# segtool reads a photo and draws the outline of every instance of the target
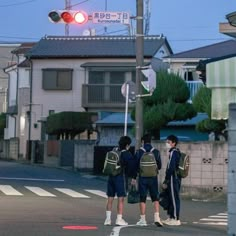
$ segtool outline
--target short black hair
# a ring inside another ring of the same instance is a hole
[[[151,135],[150,134],[146,134],[142,136],[141,141],[145,142],[144,143],[144,144],[149,143],[151,143]]]
[[[120,137],[120,139],[118,145],[119,143],[119,148],[122,150],[126,148],[126,146],[131,144],[131,142],[132,142],[130,137],[128,136],[124,136]]]
[[[170,135],[165,139],[168,140],[169,140],[173,142],[174,144],[175,142],[177,146],[178,142],[178,137],[174,135]]]

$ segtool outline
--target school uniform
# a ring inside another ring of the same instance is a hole
[[[181,182],[181,178],[177,176],[176,172],[178,169],[180,157],[180,153],[178,149],[172,147],[169,151],[169,160],[167,164],[165,179],[164,183],[167,184],[167,190],[169,197],[170,203],[167,210],[167,214],[169,215],[171,220],[172,219],[179,220],[180,210],[180,192]]]
[[[130,152],[130,151],[126,150],[126,149],[121,151],[120,158],[121,173],[115,176],[109,175],[107,185],[107,196],[110,197],[115,197],[116,194],[117,196],[118,197],[124,197],[127,195],[128,183],[128,177],[134,177],[135,173],[134,175],[135,165],[134,158]]]
[[[140,195],[140,202],[146,202],[146,200],[148,192],[149,192],[152,202],[160,200],[159,199],[158,182],[157,174],[155,177],[143,177],[139,175],[138,180],[138,187]],[[148,144],[144,144],[143,148],[141,148],[137,151],[135,155],[135,159],[137,160],[137,165],[136,169],[138,174],[140,171],[140,161],[142,156],[145,151],[144,150],[146,150],[146,152],[150,152],[153,148],[153,146],[151,144],[147,143]],[[158,150],[156,149],[155,149],[152,151],[155,157],[157,165],[158,170],[160,170],[162,166],[162,164],[160,154]]]

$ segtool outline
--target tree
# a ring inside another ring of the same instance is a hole
[[[144,106],[144,117],[143,115],[144,123],[144,132],[150,132],[156,139],[160,139],[160,129],[171,121],[183,121],[191,118],[196,116],[197,114],[195,110],[191,104],[187,102],[190,96],[190,92],[185,81],[178,75],[164,71],[157,72],[157,86],[152,96],[143,98]],[[131,115],[134,120],[135,115],[135,111],[132,111]]]
[[[97,116],[97,113],[89,112],[59,112],[61,113],[56,113],[51,115],[47,118],[46,127],[46,133],[50,135],[56,135],[59,140],[61,135],[62,136],[66,138],[64,139],[74,139],[75,136],[87,130],[88,130],[89,133],[92,129],[93,118]]]
[[[6,128],[6,114],[5,113],[1,113],[0,116],[0,139],[3,139],[4,137],[4,128]]]
[[[214,132],[217,137],[220,134],[222,134],[222,132],[226,127],[225,121],[223,120],[212,120],[211,117],[211,89],[208,88],[204,86],[202,86],[198,91],[194,97],[193,100],[193,105],[196,111],[198,112],[207,113],[208,117],[208,118],[201,121],[196,125],[196,130],[200,132],[207,133],[209,133]]]

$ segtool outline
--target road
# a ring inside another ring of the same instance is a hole
[[[84,236],[126,236],[134,234],[137,236],[147,236],[158,235],[162,236],[191,235],[211,236],[226,235],[227,227],[227,208],[225,202],[207,202],[188,200],[183,200],[181,208],[182,210],[181,216],[182,225],[178,227],[168,226],[158,228],[152,223],[153,218],[152,205],[150,201],[147,202],[147,215],[148,227],[140,227],[135,225],[139,217],[138,204],[131,205],[126,203],[124,217],[130,224],[126,227],[118,227],[114,225],[115,217],[115,212],[112,216],[113,226],[104,226],[106,196],[105,192],[106,188],[106,183],[104,178],[55,168],[48,168],[40,166],[22,164],[15,162],[10,162],[0,161],[0,236],[15,236],[19,235],[30,236],[73,236],[77,235]],[[161,211],[161,216],[164,220],[166,216],[165,212]]]

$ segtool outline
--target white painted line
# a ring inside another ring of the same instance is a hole
[[[229,224],[226,222],[207,222],[209,223],[203,222],[205,223],[201,222],[192,222],[195,224],[210,225],[226,226]]]
[[[4,177],[0,177],[0,179],[7,180],[18,180],[33,181],[39,181],[54,182],[64,182],[64,180],[60,179],[48,179],[32,178],[18,178]]]
[[[9,185],[0,185],[0,192],[1,190],[4,194],[9,195],[17,196],[21,196],[24,194],[22,194],[15,189]]]
[[[120,230],[123,228],[135,226],[138,226],[136,225],[129,225],[125,226],[117,226],[113,228],[111,234],[108,236],[119,236],[120,234]]]
[[[220,221],[227,222],[227,219],[219,219],[215,218],[217,219],[209,218],[203,218],[199,220],[204,221],[217,221],[215,222]]]
[[[95,190],[85,189],[85,191],[86,191],[93,194],[97,195],[104,198],[107,198],[107,194],[104,192],[99,190]]]
[[[210,216],[208,217],[215,218],[223,218],[227,219],[229,217],[226,215],[212,215],[214,216]]]
[[[55,195],[39,187],[24,186],[26,187],[24,188],[26,188],[32,192],[39,196],[48,197],[56,197]]]
[[[218,214],[217,215],[227,216],[229,214],[225,213],[220,213]]]
[[[70,189],[66,188],[55,188],[56,190],[70,196],[74,198],[90,198],[89,196],[85,195]]]

